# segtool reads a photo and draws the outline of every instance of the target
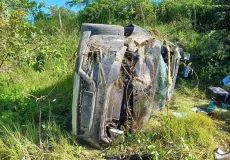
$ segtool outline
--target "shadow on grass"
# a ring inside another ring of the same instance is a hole
[[[211,118],[218,121],[217,123],[219,127],[219,129],[225,131],[230,132],[230,110],[224,112],[218,111],[220,112],[213,112],[215,113],[211,114]]]
[[[217,102],[219,103],[215,103],[215,105],[216,109],[213,111],[208,113],[208,116],[214,120],[215,120],[216,124],[217,124],[219,129],[223,131],[230,132],[230,110],[222,110],[221,105],[221,103]],[[208,104],[207,105],[203,105],[197,106],[196,107],[206,112],[207,112]]]
[[[229,109],[230,105],[228,105],[228,110],[224,110],[222,109],[222,105],[223,101],[214,101],[215,108],[215,110],[211,112],[208,111],[208,108],[209,102],[207,104],[197,105],[196,105],[190,110],[194,109],[194,112],[201,112],[199,113],[206,115],[207,113],[207,116],[214,120],[214,121],[217,125],[219,129],[220,130],[228,132],[230,132],[230,111]],[[209,101],[213,101],[212,99],[209,99]],[[226,103],[225,101],[224,103]],[[197,108],[194,108],[195,107]]]
[[[4,93],[7,96],[0,96],[0,118],[1,122],[6,123],[15,122],[19,123],[23,125],[27,122],[34,122],[37,126],[39,119],[39,107],[43,108],[42,109],[42,122],[47,123],[45,122],[51,121],[49,122],[54,122],[60,126],[61,128],[66,130],[70,132],[71,130],[71,111],[72,97],[73,79],[74,75],[69,75],[62,80],[61,80],[56,84],[41,90],[36,90],[28,94],[22,93],[20,89],[15,89],[15,93],[8,92],[11,96],[8,96]],[[50,95],[42,101],[38,103],[35,97],[39,98],[46,95]]]

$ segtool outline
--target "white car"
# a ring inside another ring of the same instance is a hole
[[[112,142],[119,135],[124,135],[124,130],[140,130],[149,119],[151,115],[162,109],[167,100],[171,98],[176,80],[180,57],[180,48],[170,43],[164,44],[156,39],[144,29],[135,25],[130,25],[126,27],[115,25],[93,24],[82,24],[82,36],[79,45],[78,56],[76,62],[76,66],[74,82],[72,110],[72,127],[73,133],[78,139],[82,139],[99,148]]]

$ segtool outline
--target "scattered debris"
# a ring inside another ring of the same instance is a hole
[[[230,75],[226,77],[223,79],[223,82],[225,86],[230,86]]]
[[[186,114],[188,113],[182,112],[172,112],[172,115],[177,118],[182,118],[188,115]]]
[[[195,112],[201,113],[207,115],[208,114],[207,110],[196,107],[192,107],[191,109],[194,113]]]
[[[214,111],[215,109],[214,101],[210,101],[210,103],[209,103],[207,111],[210,112]]]
[[[224,96],[224,101],[225,103],[227,99],[229,95],[228,96],[228,92],[223,89],[219,87],[208,87],[209,91],[211,91],[211,92],[215,97],[220,96]]]
[[[219,148],[215,150],[215,159],[218,160],[229,160],[230,158],[230,152],[226,152],[221,150],[221,148],[220,150]]]
[[[180,60],[181,63],[180,68],[180,72],[182,75],[182,77],[186,79],[187,78],[188,78],[193,75],[195,67],[198,65],[198,57],[196,55],[185,52],[182,52],[181,56],[182,56]]]
[[[222,104],[221,106],[222,110],[227,110],[228,105],[223,103]]]
[[[224,103],[220,103],[222,104],[216,107],[215,103],[213,102],[215,101],[210,101],[210,102],[207,108],[192,107],[191,109],[194,113],[195,112],[201,113],[205,115],[210,114],[208,113],[215,111],[213,110],[223,111],[221,112],[227,111],[228,105]]]
[[[133,155],[123,156],[119,156],[107,157],[104,159],[109,160],[140,160],[147,159],[145,160],[152,159],[153,159],[153,155],[149,154],[135,154]]]

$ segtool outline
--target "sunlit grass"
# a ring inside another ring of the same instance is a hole
[[[38,132],[37,128],[32,125],[34,124],[28,123],[24,126],[19,126],[16,121],[14,125],[1,124],[0,146],[0,159],[39,159],[64,159],[62,160],[71,159],[78,159],[80,155],[81,151],[81,147],[76,143],[72,136],[65,132],[62,132],[59,127],[54,124],[47,127],[49,128],[44,129],[44,134],[43,139],[41,144],[38,143],[36,139]]]
[[[180,80],[180,83],[177,85],[173,99],[168,106],[170,109],[165,108],[161,113],[156,116],[152,117],[144,129],[140,132],[128,134],[128,136],[124,143],[117,143],[111,146],[105,151],[102,152],[106,155],[122,155],[135,154],[150,153],[154,155],[154,158],[163,159],[196,159],[200,160],[207,159],[214,159],[213,151],[217,148],[227,149],[226,145],[230,140],[230,134],[222,129],[220,131],[220,126],[221,120],[212,116],[196,113],[191,110],[192,107],[208,107],[209,101],[206,97],[204,92],[195,87],[194,82],[184,80]],[[227,123],[229,112],[222,113],[217,117],[221,117],[227,121],[224,125],[229,126]],[[182,117],[177,117],[172,114],[174,112],[182,113]]]

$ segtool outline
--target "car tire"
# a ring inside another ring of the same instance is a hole
[[[124,27],[117,25],[111,25],[97,24],[93,24],[86,23],[82,24],[81,30],[82,32],[87,31],[91,31],[91,35],[105,35],[103,34],[110,35],[124,35]]]

